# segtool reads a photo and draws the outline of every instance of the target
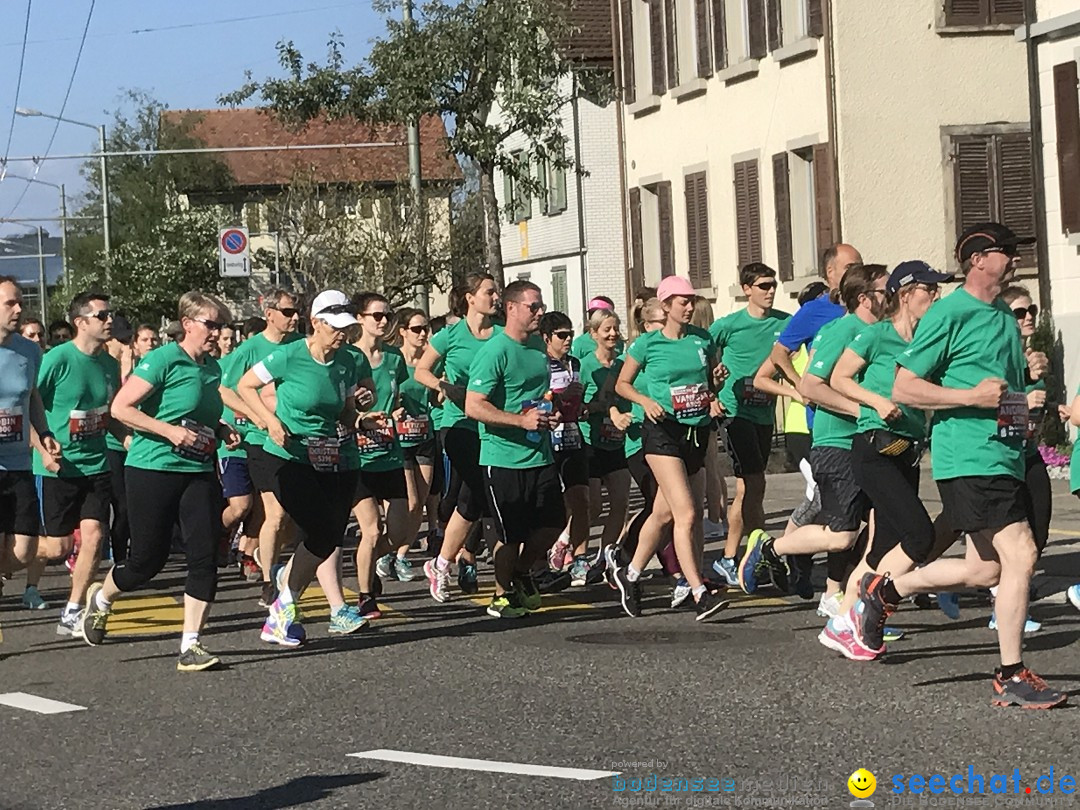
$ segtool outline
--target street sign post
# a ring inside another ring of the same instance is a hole
[[[249,240],[247,228],[225,228],[219,232],[219,269],[221,277],[249,277],[251,273],[249,251]]]

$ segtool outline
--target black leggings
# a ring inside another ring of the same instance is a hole
[[[1045,463],[1039,453],[1027,454],[1024,497],[1029,521],[1034,537],[1037,551],[1040,557],[1048,541],[1052,511],[1052,497],[1051,486]]]
[[[113,580],[121,592],[130,592],[152,580],[165,566],[170,552],[174,526],[178,521],[185,544],[187,561],[186,595],[205,602],[214,601],[217,583],[217,547],[224,530],[221,519],[224,502],[219,483],[214,472],[194,473],[166,472],[127,467],[126,474],[131,540],[129,556],[113,568]]]
[[[443,437],[444,449],[451,462],[451,477],[459,480],[455,501],[456,510],[466,521],[475,522],[488,514],[483,475],[480,463],[480,440],[477,431],[459,426],[448,428]]]
[[[113,563],[123,562],[127,558],[130,539],[130,532],[125,483],[125,470],[126,452],[107,449],[106,454],[108,462],[111,482],[111,493],[112,521],[110,532]]]

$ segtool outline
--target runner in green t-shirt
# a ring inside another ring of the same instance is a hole
[[[848,614],[860,646],[875,656],[885,651],[880,629],[903,597],[978,583],[999,583],[996,610],[1001,667],[993,675],[991,694],[993,705],[1043,709],[1065,703],[1066,693],[1053,689],[1023,664],[1022,650],[1031,576],[1037,553],[1024,496],[1024,447],[1029,431],[1026,386],[1043,376],[1049,364],[1044,353],[1024,351],[1013,311],[998,297],[1016,268],[1021,240],[1000,223],[984,223],[965,230],[956,245],[956,256],[965,274],[964,286],[938,303],[923,320],[909,347],[899,357],[892,401],[934,411],[931,461],[944,509],[954,529],[968,533],[967,555],[961,560],[941,558],[894,579],[887,574],[866,574],[859,585],[860,602]]]
[[[241,440],[232,427],[221,422],[220,369],[209,353],[222,325],[230,319],[227,307],[214,296],[193,291],[182,295],[178,308],[183,337],[180,342],[163,346],[144,356],[113,400],[111,415],[134,431],[125,470],[132,543],[127,561],[112,568],[103,584],[91,585],[78,631],[91,647],[103,643],[113,600],[142,586],[162,571],[170,553],[174,526],[179,523],[187,554],[184,621],[178,671],[199,671],[215,667],[221,662],[198,640],[214,600],[217,583],[217,551],[222,532],[218,482],[214,470],[213,458],[219,439],[232,448]]]
[[[101,558],[103,541],[108,531],[111,507],[111,480],[106,455],[106,436],[111,428],[122,435],[122,431],[110,423],[109,407],[120,386],[118,363],[104,348],[111,336],[112,314],[109,308],[109,296],[99,293],[81,293],[73,299],[67,315],[76,332],[72,340],[44,354],[37,383],[49,428],[59,442],[62,450],[57,457],[40,448],[34,457],[34,473],[41,477],[41,506],[48,556],[57,560],[71,553],[76,528],[80,530],[80,548],[72,572],[71,589],[66,606],[61,610],[57,631],[62,636],[75,632],[85,596]]]
[[[582,360],[591,355],[596,351],[598,343],[596,337],[592,332],[590,325],[595,314],[606,312],[615,313],[615,304],[609,297],[600,295],[591,299],[588,304],[584,331],[574,339],[569,353],[577,359]],[[615,345],[616,357],[622,356],[625,345],[621,335],[617,339]]]
[[[705,455],[713,418],[723,413],[713,393],[715,347],[709,333],[690,325],[694,304],[694,288],[680,275],[663,278],[657,292],[665,314],[665,324],[659,330],[645,334],[631,344],[615,387],[617,394],[642,406],[646,419],[641,428],[646,461],[655,476],[664,504],[656,503],[642,530],[632,560],[625,564],[618,558],[613,576],[620,592],[623,609],[631,616],[640,615],[640,575],[650,558],[663,545],[665,528],[671,525],[678,562],[695,598],[697,620],[707,620],[729,604],[705,585],[699,566],[701,550],[698,540],[702,518]],[[639,387],[634,385],[640,371],[647,372]]]
[[[475,556],[465,545],[474,524],[488,513],[480,464],[480,441],[476,422],[466,416],[463,410],[471,363],[479,350],[502,328],[492,323],[492,316],[497,312],[498,294],[493,277],[486,273],[472,273],[464,279],[458,291],[466,309],[460,320],[432,336],[428,346],[415,368],[415,379],[437,394],[442,403],[442,414],[439,428],[443,449],[450,462],[451,474],[448,491],[457,493],[455,510],[448,519],[438,555],[424,563],[424,571],[432,598],[443,603],[449,599],[448,583],[451,563],[460,555],[458,566],[458,585],[464,593],[476,593],[478,589]],[[441,362],[441,376],[434,373]]]

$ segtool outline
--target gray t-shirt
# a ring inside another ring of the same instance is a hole
[[[29,397],[35,385],[42,357],[39,347],[33,342],[13,332],[0,346],[0,471],[22,471],[31,469],[29,410]]]

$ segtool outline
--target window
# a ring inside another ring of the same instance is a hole
[[[541,209],[543,214],[551,216],[556,215],[566,210],[567,206],[566,177],[566,169],[554,166],[544,161],[537,168],[537,179],[544,189],[541,198]]]
[[[688,249],[688,273],[691,284],[698,289],[713,287],[709,243],[708,200],[705,171],[684,176]]]
[[[672,215],[671,184],[669,180],[653,184],[632,188],[629,192],[629,207],[633,266],[631,275],[635,288],[650,284],[654,285],[659,279],[675,273]]]
[[[734,188],[736,215],[738,265],[740,269],[748,263],[762,261],[758,160],[748,160],[734,164]]]
[[[944,0],[944,25],[960,27],[1016,26],[1024,23],[1024,0]]]
[[[509,211],[508,221],[515,224],[531,218],[532,214],[532,198],[515,179],[511,174],[504,173],[504,202]],[[518,171],[522,174],[528,174],[528,157],[524,152],[519,150],[511,153],[511,157],[518,166]]]
[[[1080,233],[1080,97],[1078,93],[1078,71],[1076,61],[1069,61],[1055,66],[1053,75],[1056,128],[1056,139],[1062,227],[1064,234]]]
[[[779,272],[781,280],[786,281],[814,276],[819,273],[818,259],[821,252],[833,242],[833,189],[831,181],[831,155],[827,143],[773,155],[773,174]]]
[[[955,197],[955,221],[957,237],[965,228],[987,221],[1003,222],[1021,237],[1035,236],[1036,231],[1034,200],[1034,185],[1030,131],[998,132],[957,134],[951,139]],[[1021,267],[1035,266],[1035,246],[1021,246]]]
[[[567,268],[563,266],[552,268],[552,297],[551,306],[552,310],[564,313],[569,313],[569,307],[567,285]]]

